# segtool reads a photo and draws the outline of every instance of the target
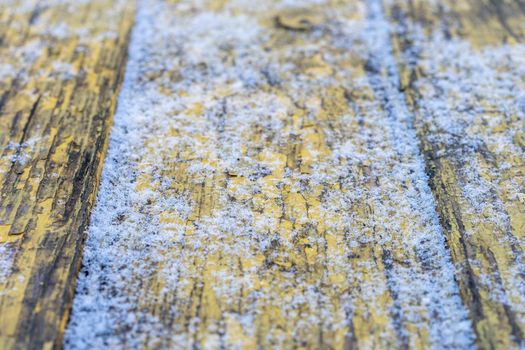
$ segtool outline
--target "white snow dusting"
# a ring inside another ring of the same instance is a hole
[[[182,323],[180,319],[191,302],[183,292],[189,285],[203,286],[204,275],[214,277],[210,288],[221,305],[222,318],[240,323],[244,335],[256,338],[260,308],[270,306],[293,321],[303,309],[310,318],[288,324],[292,337],[299,338],[316,326],[335,332],[342,329],[351,338],[350,319],[355,312],[374,312],[374,303],[386,293],[394,295],[387,311],[397,321],[385,326],[384,332],[397,334],[396,346],[417,346],[407,328],[428,330],[431,348],[472,348],[473,332],[454,280],[455,273],[447,250],[413,127],[413,119],[398,88],[396,65],[389,42],[390,27],[376,1],[369,1],[362,17],[344,17],[358,9],[343,6],[340,14],[325,10],[334,19],[303,35],[303,44],[276,46],[275,53],[266,46],[273,34],[262,21],[256,21],[249,2],[233,1],[218,12],[206,11],[199,2],[182,1],[174,6],[155,0],[140,1],[124,80],[102,177],[102,183],[87,238],[71,319],[65,338],[65,348],[142,347],[217,348],[226,343],[239,348],[234,331],[221,322],[195,317]],[[300,242],[306,247],[325,247],[329,236],[333,236],[343,254],[318,254],[311,265],[323,272],[318,277],[312,270],[279,266],[293,257]],[[320,119],[321,105],[333,98],[330,88],[371,93],[374,98],[350,97],[340,115]],[[314,160],[309,171],[289,165],[275,154],[298,138]],[[320,188],[318,216],[294,217],[294,205],[281,194],[284,188],[305,199]],[[306,128],[297,130],[291,121],[298,108],[305,112],[304,123],[310,121],[327,142],[326,155],[308,141]],[[266,211],[272,203],[279,203],[293,222],[290,238],[283,235],[281,219]],[[206,199],[214,203],[209,213],[194,214],[197,187],[210,191]],[[283,348],[286,336],[275,327],[262,337],[276,348]],[[239,270],[238,264],[263,254],[271,262]],[[356,263],[348,257],[378,250],[383,263],[363,257]],[[367,62],[364,75],[345,64],[350,58]],[[297,0],[268,4],[269,8],[298,7]],[[305,57],[314,61],[320,52],[323,66],[304,67]],[[196,340],[194,336],[207,321],[207,340]],[[240,310],[233,304],[245,290],[251,290]],[[145,307],[152,299],[162,306],[162,313]],[[283,171],[278,183],[268,183],[269,175]],[[331,283],[327,276],[343,275],[343,283]],[[256,287],[254,281],[271,280],[270,285]],[[234,186],[232,178],[246,179],[240,186]],[[318,70],[313,80],[307,69]],[[145,178],[150,185],[138,188]],[[162,290],[153,289],[161,280]],[[367,207],[366,216],[357,211]],[[284,278],[271,281],[274,274]],[[257,129],[261,139],[253,138]]]

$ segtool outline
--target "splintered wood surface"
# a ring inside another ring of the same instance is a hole
[[[525,345],[525,42],[525,2],[476,0],[264,0],[139,0],[137,11],[130,1],[26,2],[0,4],[0,195],[0,348],[45,348],[96,349],[100,348],[251,349],[523,349]],[[77,273],[78,283],[64,343],[60,341],[67,322]],[[126,71],[112,128],[111,120],[124,67]],[[98,202],[91,211],[100,180]]]
[[[48,349],[61,346],[61,336],[66,325],[80,262],[84,233],[95,196],[118,90],[126,63],[128,37],[134,17],[134,7],[131,1],[54,1],[0,1],[0,349]]]

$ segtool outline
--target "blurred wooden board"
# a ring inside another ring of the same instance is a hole
[[[506,349],[523,347],[525,330],[525,263],[524,259],[525,237],[525,110],[523,102],[525,87],[525,1],[515,1],[400,1],[386,1],[390,19],[398,29],[393,36],[401,77],[401,83],[415,116],[415,123],[430,177],[430,181],[457,273],[457,280],[476,333],[477,345],[484,349]]]
[[[90,210],[94,201],[117,94],[125,66],[129,33],[134,17],[134,1],[52,1],[9,0],[0,2],[0,343],[0,349],[24,348],[47,349],[61,346],[62,334],[67,321]]]

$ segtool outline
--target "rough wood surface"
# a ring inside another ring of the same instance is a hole
[[[437,215],[412,121],[397,79],[383,73],[396,68],[389,31],[379,2],[327,1],[146,1],[141,3],[132,40],[129,63],[102,178],[101,192],[86,243],[85,255],[65,344],[71,348],[123,347],[218,349],[312,349],[467,348],[473,344],[474,334],[454,278],[454,271]]]
[[[91,222],[72,315],[64,344],[66,348],[319,349],[457,348],[520,349],[525,347],[525,268],[523,257],[525,222],[525,9],[524,0],[407,0],[261,0],[140,0],[126,76],[105,162],[100,195]],[[0,348],[60,348],[82,251],[83,233],[95,196],[117,91],[124,68],[129,31],[133,21],[134,1],[54,1],[8,0],[0,3],[0,338]]]
[[[444,1],[438,2],[419,0],[415,1],[388,1],[389,17],[397,26],[393,36],[402,79],[401,83],[415,116],[415,123],[436,200],[457,274],[457,279],[463,301],[473,322],[478,346],[485,349],[506,349],[523,347],[525,330],[525,264],[523,255],[525,246],[525,107],[524,103],[525,75],[523,69],[525,65],[525,1]]]
[[[133,1],[53,1],[7,0],[0,3],[0,349],[48,349],[60,345],[63,331],[67,321],[89,213],[93,204],[119,86],[125,65],[128,36],[134,16]]]

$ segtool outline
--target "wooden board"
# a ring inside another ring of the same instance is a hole
[[[66,347],[122,347],[169,348],[310,349],[467,348],[474,343],[474,333],[460,295],[419,150],[415,131],[397,80],[383,73],[396,68],[388,28],[379,2],[320,1],[202,1],[150,1],[143,1],[138,12],[136,34],[130,48],[129,72],[123,87],[102,180],[100,199],[94,212],[71,320],[66,336]]]
[[[132,1],[50,1],[12,0],[0,2],[0,317],[0,349],[24,348],[47,349],[61,346],[62,333],[67,321],[90,210],[94,201],[117,94],[125,66],[129,32],[134,18],[134,5]]]
[[[525,247],[525,114],[523,106],[525,48],[525,3],[521,1],[444,1],[437,3],[430,1],[388,1],[386,6],[390,19],[400,30],[394,32],[393,38],[401,74],[401,85],[415,115],[415,123],[430,177],[430,181],[457,273],[456,277],[476,333],[477,345],[484,349],[508,349],[523,346],[525,330],[525,269],[523,251]]]
[[[141,0],[128,69],[112,133],[99,198],[90,228],[71,321],[66,332],[65,348],[288,348],[317,349],[452,348],[511,349],[525,346],[525,269],[523,259],[525,220],[524,48],[525,20],[523,1],[337,0],[271,1],[178,1]],[[95,197],[117,95],[124,68],[135,3],[128,1],[7,1],[0,6],[0,348],[59,348],[67,321],[88,219]]]

